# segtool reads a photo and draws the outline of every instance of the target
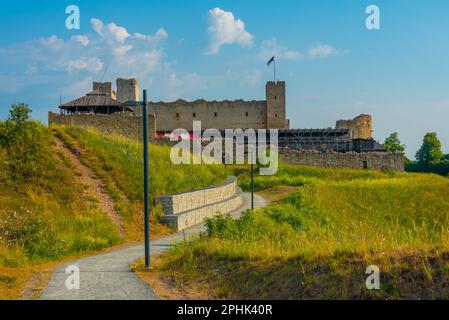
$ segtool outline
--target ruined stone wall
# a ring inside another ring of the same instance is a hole
[[[350,139],[371,139],[373,130],[372,123],[372,115],[361,115],[351,120],[341,120],[337,121],[336,125],[336,129],[349,129]]]
[[[330,153],[304,152],[283,148],[279,148],[279,155],[286,163],[298,165],[314,166],[326,168],[343,168],[362,169],[385,170],[396,172],[404,172],[404,155],[401,153],[392,153],[388,152],[382,153],[378,152],[358,153]]]
[[[105,83],[97,82],[93,82],[93,90],[99,91],[100,93],[105,94],[109,97],[115,100],[116,100],[116,93],[112,88],[112,83],[110,82],[103,82]]]
[[[120,113],[107,115],[101,114],[86,114],[64,115],[59,115],[49,111],[48,118],[48,122],[49,126],[54,125],[66,125],[87,128],[93,128],[105,134],[115,134],[141,141],[143,136],[143,121],[142,117]],[[151,140],[155,137],[155,120],[154,115],[150,114],[149,117],[149,136]]]
[[[220,213],[226,214],[231,212],[242,206],[243,202],[243,197],[242,192],[237,185],[237,177],[231,177],[221,185],[200,190],[193,191],[172,195],[161,196],[157,198],[157,202],[162,205],[166,215],[161,218],[162,221],[179,231],[203,222],[205,218],[212,217]]]
[[[150,102],[148,106],[149,112],[156,115],[157,131],[161,131],[170,132],[176,129],[181,128],[188,130],[192,130],[193,121],[202,121],[202,129],[214,128],[218,129],[253,128],[257,129],[262,128],[266,128],[266,101],[246,101],[242,100],[230,101],[213,101],[199,100],[191,102],[180,100],[171,103],[157,102]],[[136,114],[142,114],[142,107],[137,107]]]
[[[116,80],[117,92],[117,101],[118,101],[122,103],[129,101],[140,101],[140,90],[138,81],[135,79],[127,79],[119,78]]]

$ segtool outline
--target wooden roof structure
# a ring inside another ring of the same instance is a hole
[[[104,93],[99,92],[98,90],[95,90],[82,97],[59,106],[60,109],[65,111],[68,113],[96,113],[109,114],[119,112],[132,111],[130,108],[126,107],[116,100],[112,99],[111,97]]]

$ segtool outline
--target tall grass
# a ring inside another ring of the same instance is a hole
[[[283,283],[295,280],[290,277],[303,277],[300,270],[291,270],[286,266],[293,265],[315,275],[306,276],[303,280],[311,282],[304,286],[327,291],[315,293],[317,297],[345,298],[345,294],[337,290],[338,284],[333,280],[349,281],[348,286],[357,293],[355,297],[368,296],[377,297],[366,292],[362,293],[364,268],[374,262],[393,275],[389,287],[380,293],[378,297],[392,296],[392,287],[396,295],[414,292],[420,288],[419,280],[430,272],[436,275],[427,288],[430,293],[433,287],[435,295],[444,297],[437,282],[449,279],[444,260],[439,258],[449,252],[449,179],[440,176],[425,174],[385,173],[374,171],[361,171],[342,169],[324,169],[281,165],[278,175],[271,177],[257,177],[255,181],[258,190],[280,185],[297,186],[297,191],[286,199],[273,204],[269,208],[247,213],[237,221],[221,216],[208,221],[208,234],[194,243],[181,245],[166,257],[161,268],[167,272],[174,273],[179,281],[191,281],[195,278],[227,291],[226,297],[242,298],[239,292],[260,292],[265,277],[278,279]],[[243,291],[218,276],[212,275],[207,271],[221,265],[225,266],[227,279],[239,278],[254,287]],[[284,293],[280,292],[277,297],[299,298],[303,295],[314,299],[307,291],[286,287]],[[416,286],[405,285],[401,277],[403,272],[410,272],[409,278]],[[315,283],[315,277],[324,277],[326,285]],[[248,189],[248,178],[244,177],[240,184]],[[265,283],[265,290],[270,290],[269,285]],[[272,273],[266,274],[267,267]],[[358,282],[354,282],[353,274]]]
[[[125,224],[128,240],[140,240],[142,236],[143,178],[143,155],[142,144],[136,141],[112,135],[105,136],[94,130],[71,127],[55,127],[58,136],[74,151],[78,149],[82,149],[81,161],[94,170],[105,183],[109,193],[113,196],[117,210]],[[233,168],[217,165],[174,165],[170,159],[170,147],[150,144],[149,154],[150,160],[150,196],[152,204],[151,219],[153,226],[152,236],[156,237],[168,233],[168,228],[161,225],[158,221],[159,216],[163,214],[161,208],[156,205],[155,197],[166,194],[177,193],[209,186],[220,183],[234,173]]]
[[[96,202],[85,194],[84,186],[76,183],[75,174],[63,159],[55,151],[51,134],[47,128],[38,123],[28,122],[24,133],[31,138],[19,137],[20,143],[0,148],[0,298],[16,298],[24,284],[32,274],[33,266],[87,251],[94,251],[109,247],[119,241],[119,236],[114,225],[106,214],[97,208]]]

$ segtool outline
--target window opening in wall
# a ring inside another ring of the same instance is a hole
[[[278,117],[278,113],[276,111],[275,116],[277,119]]]
[[[193,118],[196,118],[196,113],[193,113]]]
[[[249,115],[248,111],[247,113],[246,111],[245,116],[248,117]]]
[[[217,117],[218,115],[218,113],[216,112],[214,112],[214,116]]]
[[[176,118],[179,119],[179,113],[176,113]]]
[[[367,161],[363,161],[363,169],[368,169],[368,162]]]

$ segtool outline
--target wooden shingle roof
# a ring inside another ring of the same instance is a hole
[[[67,103],[60,105],[59,108],[64,109],[72,108],[95,107],[116,107],[121,108],[122,106],[120,102],[111,98],[106,94],[100,92],[95,90],[82,97]]]

